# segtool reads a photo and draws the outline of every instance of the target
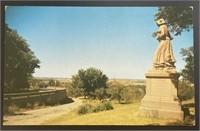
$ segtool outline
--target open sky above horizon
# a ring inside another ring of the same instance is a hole
[[[157,26],[154,20],[154,15],[156,14],[158,7],[75,7],[65,6],[61,7],[51,6],[52,7],[44,6],[8,6],[6,9],[5,20],[9,27],[17,30],[18,33],[27,40],[27,42],[37,58],[41,61],[40,65],[40,69],[36,69],[33,76],[38,77],[61,77],[68,78],[77,73],[79,69],[85,69],[91,67],[97,68],[103,71],[109,78],[136,79],[145,79],[145,73],[151,68],[154,52],[158,44],[157,40],[151,36],[153,32],[157,31]],[[175,64],[178,72],[179,71],[184,68],[185,63],[182,59],[182,57],[179,52],[181,48],[187,48],[193,45],[193,29],[189,32],[185,32],[180,36],[174,36],[172,43],[175,57],[177,61]]]

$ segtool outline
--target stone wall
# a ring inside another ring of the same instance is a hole
[[[4,99],[3,104],[4,106],[8,106],[13,104],[19,106],[23,106],[29,103],[31,104],[36,103],[54,104],[58,103],[64,100],[65,98],[66,100],[66,89],[61,89],[63,90],[57,90],[41,92],[24,93],[18,93],[8,94],[4,94]]]

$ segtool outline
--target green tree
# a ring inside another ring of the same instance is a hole
[[[185,67],[181,72],[181,76],[182,76],[184,80],[188,80],[189,82],[194,83],[194,51],[193,47],[188,47],[190,48],[184,49],[182,48],[180,52],[181,55],[182,53],[183,59],[186,63]]]
[[[194,97],[194,88],[193,84],[189,83],[191,82],[185,81],[179,81],[178,90],[177,94],[179,99],[182,101],[186,100],[191,99]]]
[[[108,94],[107,93],[105,88],[99,88],[95,90],[95,94],[96,98],[100,100],[100,101],[106,98]]]
[[[103,73],[101,70],[93,68],[94,67],[92,67],[85,70],[81,69],[77,72],[79,73],[72,76],[72,87],[76,88],[80,88],[84,89],[84,93],[86,97],[87,96],[93,97],[94,95],[95,89],[100,88],[106,88],[107,86],[108,77],[104,74]]]
[[[193,27],[192,18],[192,14],[193,10],[192,7],[188,6],[167,6],[163,7],[159,7],[158,10],[158,11],[155,15],[156,20],[157,20],[161,18],[165,19],[171,32],[175,34],[176,35],[181,35],[181,32],[186,31],[190,31]]]
[[[29,80],[32,76],[32,73],[34,73],[35,68],[39,68],[39,65],[38,65],[40,62],[36,57],[29,47],[25,39],[18,34],[17,31],[10,28],[9,28],[7,24],[5,27],[5,31],[4,50],[4,91],[7,92],[13,92],[21,89],[28,88],[30,87]]]

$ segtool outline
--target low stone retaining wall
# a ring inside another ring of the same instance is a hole
[[[16,93],[8,94],[4,94],[4,101],[3,105],[6,106],[12,105],[13,104],[19,106],[23,106],[27,105],[27,103],[33,104],[34,103],[40,103],[55,104],[60,102],[64,100],[65,98],[66,100],[66,89],[61,89],[63,90],[54,90],[42,92],[38,92],[24,93]]]

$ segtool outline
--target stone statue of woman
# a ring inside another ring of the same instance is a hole
[[[159,27],[157,33],[156,32],[156,37],[159,42],[159,44],[155,52],[153,62],[153,69],[158,70],[175,69],[174,63],[176,62],[176,61],[174,57],[172,48],[171,41],[173,39],[170,34],[164,19],[160,19],[156,21],[156,22]]]

